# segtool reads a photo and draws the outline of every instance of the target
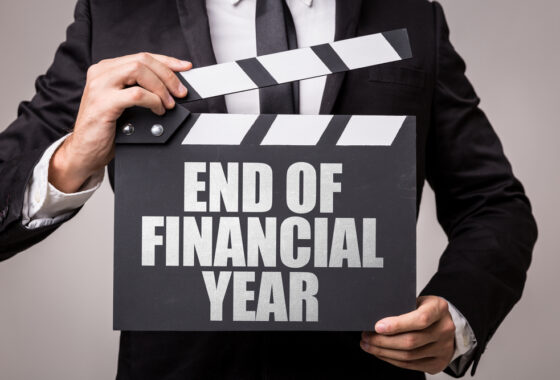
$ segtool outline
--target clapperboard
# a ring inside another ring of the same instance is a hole
[[[241,61],[198,68],[179,75],[190,91],[186,103],[161,117],[141,109],[128,110],[119,121],[116,140],[115,193],[114,329],[126,330],[368,330],[380,318],[409,311],[415,305],[416,145],[415,117],[403,115],[279,115],[195,114],[187,110],[190,101],[410,58],[410,49],[405,29],[338,41],[330,44],[272,54]]]

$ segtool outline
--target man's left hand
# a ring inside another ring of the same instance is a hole
[[[435,296],[424,296],[418,298],[416,310],[399,316],[385,318],[377,322],[375,326],[375,332],[363,332],[360,345],[363,350],[395,366],[434,374],[442,371],[449,365],[455,350],[455,326],[448,308],[448,304],[443,298]]]

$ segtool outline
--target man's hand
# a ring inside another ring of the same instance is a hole
[[[77,191],[90,176],[110,162],[114,155],[114,142],[116,121],[125,109],[134,106],[139,106],[151,109],[156,114],[163,115],[166,109],[171,109],[176,105],[172,96],[185,97],[188,92],[173,72],[187,70],[192,67],[191,63],[166,56],[146,53],[132,55],[101,61],[88,69],[86,82],[73,134],[67,138],[51,159],[49,170],[49,182],[61,191],[69,193]]]
[[[384,318],[375,324],[375,332],[363,332],[360,345],[363,350],[389,363],[399,367],[426,372],[432,374],[440,372],[448,366],[453,356],[455,348],[455,326],[448,309],[448,304],[443,298],[434,296],[418,297],[418,308],[414,311],[400,316]]]

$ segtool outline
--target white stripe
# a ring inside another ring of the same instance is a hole
[[[331,115],[278,115],[274,121],[265,137],[260,145],[316,145],[324,132],[333,116]]]
[[[340,57],[349,69],[356,69],[373,65],[389,62],[401,60],[401,58],[394,49],[380,33],[346,40],[336,41],[330,44],[335,51]]]
[[[299,48],[301,49],[292,50],[279,53],[265,55],[257,57],[258,61],[262,64],[278,83],[282,83],[309,78],[330,74],[331,72],[310,48]]]
[[[203,99],[215,96],[258,88],[256,84],[252,81],[236,62],[230,62],[198,68],[180,73],[185,79]]]
[[[352,116],[337,143],[340,146],[390,146],[393,142],[403,123],[407,116],[370,116],[359,115]]]
[[[239,145],[259,115],[231,114],[201,114],[183,141],[181,145]]]

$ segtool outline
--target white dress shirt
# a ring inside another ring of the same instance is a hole
[[[51,145],[45,152],[33,171],[33,175],[25,191],[23,210],[23,223],[28,228],[35,228],[59,222],[69,218],[73,210],[83,205],[100,185],[103,179],[104,171],[100,171],[90,178],[77,193],[66,194],[58,190],[48,182],[48,171],[50,159],[67,135]],[[213,49],[218,63],[233,61],[257,56],[255,24],[256,0],[206,0],[206,5]],[[286,0],[293,18],[297,36],[298,47],[306,47],[334,41],[336,0]],[[458,374],[468,361],[476,346],[475,336],[466,319],[453,305],[449,303],[449,310],[456,327],[455,337],[456,347],[450,368]],[[300,114],[318,114],[327,77],[324,76],[300,81]],[[229,113],[259,114],[259,94],[258,89],[224,96]]]

